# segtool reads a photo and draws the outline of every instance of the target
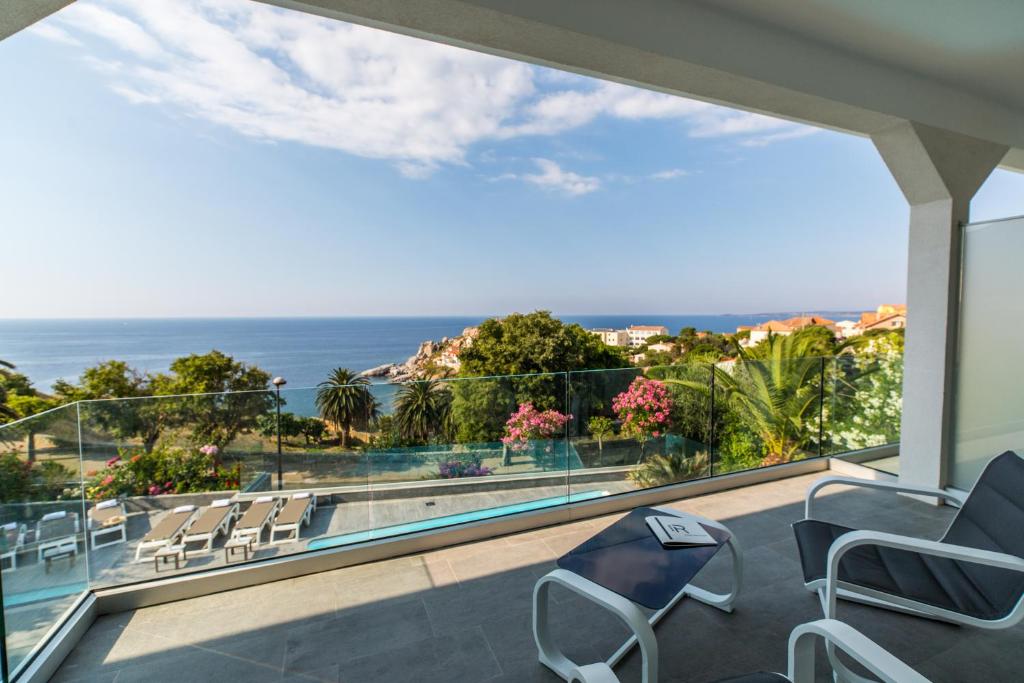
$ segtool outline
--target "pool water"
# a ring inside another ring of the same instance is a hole
[[[356,532],[334,536],[318,538],[310,540],[307,547],[311,550],[317,550],[373,540],[404,534],[430,530],[463,523],[479,521],[517,513],[525,512],[594,499],[609,495],[609,491],[595,490],[513,504],[427,519],[365,531]]]

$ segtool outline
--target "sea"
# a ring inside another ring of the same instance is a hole
[[[313,387],[338,366],[360,371],[393,362],[402,362],[415,353],[421,342],[455,336],[487,317],[442,317],[228,318],[122,319],[0,319],[0,358],[12,363],[45,393],[57,379],[75,381],[83,369],[105,360],[119,359],[144,372],[165,371],[176,357],[215,349],[287,379],[289,388]],[[859,312],[829,311],[746,314],[689,315],[558,315],[561,320],[591,328],[604,327],[620,329],[632,324],[665,325],[673,335],[686,326],[714,332],[732,332],[740,325],[752,325],[775,318],[804,314],[822,315],[836,320],[859,317]]]

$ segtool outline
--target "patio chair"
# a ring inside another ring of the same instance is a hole
[[[37,561],[43,563],[44,552],[52,548],[66,548],[77,556],[77,535],[79,531],[79,517],[77,513],[63,510],[46,514],[37,522],[34,536],[37,547]]]
[[[305,492],[294,494],[277,514],[271,527],[270,538],[270,544],[291,542],[298,540],[302,524],[309,525],[311,521],[311,517],[316,508],[316,498],[314,494]],[[287,534],[282,539],[275,539],[275,535],[282,532]]]
[[[968,495],[931,488],[876,481],[828,477],[813,484],[807,493],[805,519],[794,524],[806,588],[819,594],[826,618],[835,618],[837,597],[929,618],[990,629],[1008,628],[1024,619],[1024,460],[1009,450],[989,462]],[[939,497],[962,505],[940,542],[882,532],[858,530],[814,519],[814,495],[824,487],[839,484]]]
[[[93,550],[127,541],[126,530],[127,515],[123,502],[116,500],[107,500],[97,504],[88,511],[88,523],[90,540]],[[98,542],[98,537],[115,535],[113,539],[102,542]]]
[[[718,683],[815,683],[815,637],[821,637],[831,648],[841,650],[884,683],[930,683],[926,678],[852,627],[835,619],[822,619],[797,626],[790,634],[788,646],[788,664],[787,673],[759,672],[719,680]],[[570,674],[569,683],[618,683],[619,679],[605,662],[578,667]]]
[[[17,555],[24,545],[26,533],[26,529],[24,525],[17,522],[11,522],[0,526],[0,570],[4,571],[17,569]],[[10,566],[6,568],[2,567],[5,560],[10,560]]]
[[[152,530],[144,536],[136,550],[135,561],[139,561],[144,550],[155,550],[176,544],[183,535],[185,530],[192,521],[198,511],[195,505],[185,505],[175,508],[164,516]]]
[[[185,545],[195,542],[203,542],[203,545],[194,552],[209,552],[215,539],[222,534],[227,536],[231,523],[239,517],[239,504],[228,499],[220,499],[212,502],[188,528],[185,532],[182,541]]]
[[[281,501],[273,496],[263,496],[255,499],[235,526],[232,535],[232,539],[242,539],[252,536],[254,545],[260,545],[263,532],[270,524],[281,505]]]

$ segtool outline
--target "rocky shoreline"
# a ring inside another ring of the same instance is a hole
[[[452,338],[444,337],[438,342],[431,340],[422,341],[415,354],[402,363],[388,363],[359,372],[360,376],[370,378],[383,378],[390,382],[404,382],[440,376],[449,376],[458,371],[459,366],[458,355],[460,351],[470,346],[478,331],[476,327],[465,328],[461,335]]]

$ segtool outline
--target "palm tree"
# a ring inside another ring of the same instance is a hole
[[[341,447],[347,447],[350,441],[352,427],[365,428],[379,416],[379,405],[370,392],[368,379],[346,368],[339,367],[331,371],[327,380],[318,385],[315,403],[323,420],[341,429]]]
[[[398,392],[395,399],[395,423],[400,437],[408,442],[425,443],[435,437],[448,438],[451,432],[451,394],[446,385],[434,379],[407,383]]]
[[[730,371],[714,366],[716,386],[743,422],[760,437],[765,449],[762,465],[790,462],[806,444],[819,417],[821,362],[821,334],[808,328],[787,336],[772,335],[753,349],[738,349],[739,361]],[[706,382],[666,379],[666,383],[676,384],[704,394],[711,392]]]
[[[12,407],[7,404],[7,391],[2,380],[7,378],[9,370],[15,369],[15,365],[7,361],[0,359],[0,419],[5,420],[18,418],[18,414]]]

